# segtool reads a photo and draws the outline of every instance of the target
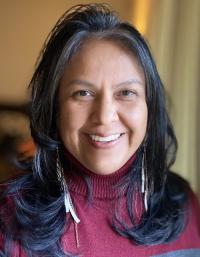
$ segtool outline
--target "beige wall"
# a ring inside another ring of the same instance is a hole
[[[46,0],[0,0],[0,29],[1,33],[0,48],[0,68],[1,72],[0,81],[0,102],[5,101],[16,101],[20,102],[27,99],[27,86],[33,72],[35,62],[38,54],[43,42],[48,34],[50,30],[57,20],[63,13],[67,9],[74,4],[87,3],[92,1]],[[131,9],[130,7],[133,1],[129,0],[120,1],[108,0],[106,2],[119,12],[121,17],[126,19],[130,19],[131,13]],[[98,3],[103,1],[94,1]]]
[[[200,137],[199,132],[200,126],[199,109],[200,87],[199,83],[200,79],[199,71],[200,55],[200,0],[145,0],[148,1],[153,1],[149,22],[149,26],[147,36],[150,42],[157,64],[161,76],[170,99],[169,109],[175,129],[179,145],[177,159],[173,169],[182,176],[186,178],[191,184],[194,190],[198,192],[200,197],[200,177],[199,173],[200,163]]]

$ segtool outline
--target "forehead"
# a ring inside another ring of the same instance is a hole
[[[123,79],[128,76],[128,77],[135,76],[144,82],[144,77],[143,70],[133,52],[128,49],[121,44],[110,40],[102,39],[91,39],[85,41],[77,52],[72,56],[70,60],[66,66],[63,78],[64,79],[72,78],[89,76],[93,80],[97,81],[103,77],[108,77],[114,80],[118,80]]]

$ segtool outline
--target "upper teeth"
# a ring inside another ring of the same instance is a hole
[[[116,135],[106,136],[108,137],[103,137],[95,135],[91,135],[89,136],[93,139],[91,140],[103,142],[107,142],[115,140],[119,138],[121,134],[114,134]]]

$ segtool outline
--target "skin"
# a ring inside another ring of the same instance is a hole
[[[145,81],[143,71],[137,60],[131,52],[123,48],[119,44],[110,41],[93,39],[84,44],[80,51],[73,56],[66,68],[60,83],[59,92],[59,113],[58,124],[60,136],[67,150],[84,166],[96,174],[105,175],[111,174],[121,168],[133,155],[142,143],[146,133],[148,114],[145,93]],[[96,142],[91,139],[90,134],[106,137],[112,135],[120,134],[119,139],[109,142]]]

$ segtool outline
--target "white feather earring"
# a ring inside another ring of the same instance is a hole
[[[70,213],[75,222],[78,223],[80,222],[80,220],[77,216],[74,208],[70,194],[68,188],[66,181],[64,177],[64,174],[63,169],[60,162],[59,153],[58,149],[57,148],[57,153],[56,162],[57,172],[58,180],[60,181],[61,185],[61,189],[63,190],[64,194],[64,202],[66,213]]]
[[[146,145],[144,145],[142,161],[142,165],[141,178],[141,191],[143,195],[144,193],[144,204],[145,209],[146,213],[148,210],[148,176],[147,172],[146,155]]]

